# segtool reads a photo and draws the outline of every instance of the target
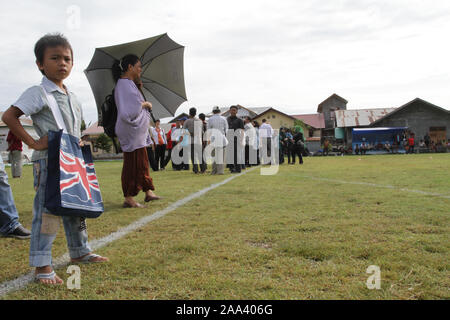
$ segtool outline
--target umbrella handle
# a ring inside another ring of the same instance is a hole
[[[152,119],[155,124],[156,122],[156,120],[152,112],[152,111],[147,109],[150,114]]]

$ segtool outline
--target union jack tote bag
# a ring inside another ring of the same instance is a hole
[[[69,216],[89,218],[98,218],[104,210],[101,194],[94,167],[90,146],[79,147],[79,139],[60,130],[60,131],[48,131],[48,163],[47,167],[48,171],[45,198],[45,206],[52,214],[60,216]]]

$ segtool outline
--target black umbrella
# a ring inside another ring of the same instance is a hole
[[[147,101],[151,102],[153,106],[152,111],[156,119],[173,116],[179,105],[187,100],[185,90],[183,66],[183,59],[184,47],[174,42],[166,33],[158,36],[136,41],[108,47],[97,48],[89,65],[84,72],[87,77],[95,98],[99,117],[99,121],[101,124],[101,107],[107,95],[110,95],[115,85],[112,72],[112,67],[115,61],[120,59],[127,54],[134,54],[140,57],[142,65],[142,72],[141,77],[143,84],[142,90]]]

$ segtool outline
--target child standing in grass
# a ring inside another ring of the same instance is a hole
[[[33,216],[30,249],[30,265],[36,268],[35,275],[36,281],[45,284],[60,284],[64,282],[53,272],[51,248],[60,224],[60,218],[49,213],[44,206],[45,192],[47,176],[48,146],[48,130],[59,131],[55,117],[50,108],[44,90],[55,98],[68,133],[79,138],[81,137],[80,126],[82,115],[81,105],[74,94],[67,89],[63,82],[70,74],[73,64],[73,52],[70,44],[66,38],[60,34],[47,34],[36,43],[35,48],[36,63],[43,76],[41,84],[27,89],[20,97],[4,114],[2,119],[8,126],[12,132],[31,148],[34,149],[32,157],[36,194],[33,206]],[[73,263],[79,262],[84,263],[103,262],[108,261],[108,258],[92,254],[87,240],[88,237],[84,218],[62,216],[70,256]],[[34,128],[40,139],[36,141],[25,131],[18,119],[23,114],[31,116]]]

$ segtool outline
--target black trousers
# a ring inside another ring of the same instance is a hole
[[[266,138],[261,138],[265,140],[263,140],[263,145],[260,147],[265,148],[267,149],[266,154],[268,159],[261,159],[264,161],[263,165],[266,164],[270,164],[271,163],[272,149],[272,138],[268,137]],[[264,151],[261,155],[262,156],[264,155]],[[265,142],[265,146],[264,144]],[[267,160],[267,163],[266,162]]]
[[[153,171],[158,171],[158,166],[155,160],[155,153],[152,148],[151,146],[146,148],[147,149],[148,159],[151,167]]]
[[[165,167],[165,155],[166,145],[164,144],[162,145],[156,145],[155,152],[155,163],[157,168],[159,164],[159,168],[162,169]]]
[[[188,155],[188,159],[189,157],[190,148],[189,145],[186,149],[186,147],[182,147],[179,154],[181,158],[181,163],[177,165],[175,165],[176,170],[189,170],[189,160],[187,160],[187,164],[185,161],[184,163],[184,152],[187,151]]]
[[[172,160],[172,168],[175,170],[182,170],[183,165],[182,163],[178,164],[175,164]],[[174,149],[177,144],[177,142],[172,142],[172,149]],[[169,150],[169,155],[170,153],[169,160],[171,160],[171,156],[172,150]],[[182,157],[182,151],[183,153],[182,149],[180,152],[180,156]]]
[[[250,153],[250,147],[247,143],[245,146],[245,165],[247,166],[251,166],[249,159]]]
[[[193,143],[192,145],[191,143],[191,159],[193,166],[193,172],[197,173],[198,171],[199,163],[200,165],[200,169],[202,173],[206,171],[206,163],[203,158],[203,150],[202,145],[197,145]]]
[[[182,147],[177,151],[179,152],[179,156],[181,159],[181,163],[177,164],[174,164],[172,161],[172,166],[174,170],[189,170],[189,160],[187,160],[187,164],[185,161],[184,163],[184,152],[187,151],[187,155],[189,159],[190,146],[184,147],[179,146]],[[173,148],[174,150],[175,146],[179,144],[180,143],[173,143]]]
[[[286,148],[284,144],[282,143],[280,143],[279,154],[279,164],[285,163],[284,162],[284,160]]]
[[[297,154],[299,158],[299,163],[302,164],[303,164],[303,159],[302,154],[303,148],[299,146],[295,145],[294,145],[292,149],[293,150],[292,155],[292,159],[293,159],[292,163],[295,163],[295,158]]]
[[[166,156],[164,162],[164,167],[167,166],[167,165],[171,159],[171,157],[172,149],[166,149],[168,152],[167,158]],[[172,166],[173,168],[173,165]]]
[[[287,149],[288,164],[289,163],[291,163],[291,156],[293,160],[292,162],[295,162],[294,158],[295,156],[294,157],[294,152],[293,148],[294,148],[293,144],[288,144]]]
[[[231,172],[241,172],[242,167],[238,160],[238,138],[236,137],[234,137],[234,141],[233,156],[233,163],[230,168]]]

